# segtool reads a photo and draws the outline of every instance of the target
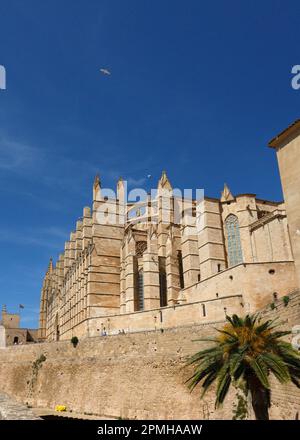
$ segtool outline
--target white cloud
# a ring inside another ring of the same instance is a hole
[[[68,237],[68,233],[60,228],[53,227],[49,227],[49,228],[29,230],[25,230],[21,233],[17,233],[15,229],[4,229],[0,230],[0,242],[14,243],[14,245],[31,246],[36,246],[49,248],[58,250],[64,248],[64,242]]]
[[[34,165],[38,160],[40,155],[37,149],[23,143],[10,140],[2,136],[0,139],[0,169],[13,171],[14,170],[18,170],[30,167]]]

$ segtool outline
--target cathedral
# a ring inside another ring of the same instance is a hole
[[[56,263],[50,261],[42,286],[40,312],[39,339],[51,341],[67,339],[146,331],[163,331],[168,328],[223,321],[226,315],[252,313],[273,304],[299,289],[300,270],[300,119],[291,125],[270,141],[269,145],[277,154],[284,197],[284,201],[261,200],[254,194],[233,194],[225,183],[220,198],[202,197],[184,197],[174,190],[165,172],[158,181],[157,190],[136,201],[127,200],[126,182],[121,179],[117,182],[116,195],[107,196],[97,175],[94,182],[92,206],[85,208]]]

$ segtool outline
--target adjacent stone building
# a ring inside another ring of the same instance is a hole
[[[20,314],[14,313],[8,313],[5,306],[3,306],[2,313],[2,317],[0,321],[0,349],[12,345],[16,345],[28,343],[37,341],[38,331],[35,329],[20,328]]]
[[[165,171],[161,175],[156,192],[137,202],[128,202],[126,196],[126,183],[121,178],[117,184],[116,196],[107,196],[103,190],[98,176],[94,181],[92,207],[84,208],[82,217],[78,222],[56,263],[51,260],[44,279],[41,297],[39,337],[45,340],[69,339],[73,336],[84,337],[141,331],[160,330],[167,328],[220,321],[224,319],[225,314],[253,312],[286,295],[298,290],[300,277],[300,218],[299,181],[300,161],[299,157],[300,125],[299,120],[272,141],[269,145],[277,149],[285,201],[260,200],[255,194],[232,194],[226,184],[219,199],[210,197],[184,198],[173,189]]]

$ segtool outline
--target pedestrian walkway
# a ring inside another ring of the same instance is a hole
[[[42,420],[38,416],[34,414],[32,410],[26,406],[18,402],[14,399],[10,397],[5,394],[0,393],[0,420]]]

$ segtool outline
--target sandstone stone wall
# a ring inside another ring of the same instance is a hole
[[[293,256],[295,263],[298,277],[298,281],[300,284],[300,236],[299,232],[300,228],[300,215],[299,210],[300,196],[299,192],[300,178],[299,170],[300,166],[299,148],[300,144],[300,121],[298,120],[270,142],[269,146],[276,148],[277,156],[286,208],[289,229],[289,233],[292,246]]]
[[[53,409],[56,404],[63,404],[76,412],[128,418],[204,418],[203,413],[208,414],[213,412],[213,398],[200,402],[198,394],[190,394],[183,382],[190,372],[183,370],[186,356],[196,350],[199,345],[191,340],[211,333],[212,327],[203,325],[198,327],[181,328],[164,332],[153,332],[91,338],[80,341],[76,349],[68,341],[20,346],[0,350],[0,386],[3,391],[15,396],[22,402]],[[44,362],[39,362],[43,355],[47,358]]]
[[[127,333],[131,332],[148,331],[158,330],[184,326],[188,325],[191,326],[196,324],[200,324],[223,321],[226,309],[228,314],[237,313],[243,313],[242,305],[243,299],[241,295],[233,295],[231,296],[226,296],[205,301],[199,301],[189,304],[185,304],[146,311],[117,315],[95,317],[89,320],[89,336],[95,336],[100,335],[103,328],[109,335],[116,334],[123,330]],[[74,336],[76,333],[76,329],[74,329]]]
[[[172,328],[178,326],[200,324],[223,320],[225,309],[228,315],[235,313],[252,312],[274,301],[274,294],[279,298],[289,294],[297,289],[297,281],[295,271],[295,266],[293,262],[266,262],[260,263],[241,264],[223,271],[189,288],[183,290],[185,302],[171,306],[138,312],[99,316],[95,308],[95,315],[91,314],[90,318],[74,326],[65,333],[61,334],[61,339],[69,339],[73,336],[79,337],[100,335],[105,330],[109,335],[118,333],[123,330],[127,332],[145,331]]]
[[[273,384],[274,384],[272,393],[273,403],[271,411],[272,418],[285,419],[295,419],[297,412],[300,416],[300,390],[291,384],[285,385],[280,385],[274,379]],[[300,324],[300,293],[296,293],[289,296],[290,300],[287,306],[285,306],[281,298],[273,304],[277,307],[273,310],[269,307],[263,311],[262,316],[265,319],[271,319],[278,316],[278,321],[283,329],[290,330],[295,326]],[[292,335],[289,338],[290,341],[296,335]]]
[[[6,331],[5,327],[0,324],[0,348],[2,348],[6,346]]]
[[[247,312],[255,312],[273,301],[273,295],[275,292],[278,297],[282,297],[298,289],[298,285],[295,270],[295,266],[293,262],[266,262],[262,263],[255,263],[241,264],[223,271],[199,283],[184,291],[187,298],[187,302],[193,302],[201,299],[203,301],[216,297],[220,298],[230,295],[242,295],[242,300]]]
[[[56,404],[64,404],[71,410],[82,413],[114,417],[156,419],[208,419],[232,418],[232,405],[234,393],[228,396],[224,407],[216,412],[214,408],[214,392],[209,392],[202,401],[196,391],[190,394],[184,382],[192,371],[184,368],[186,357],[205,344],[193,340],[213,334],[215,324],[212,323],[159,331],[81,339],[76,349],[67,341],[9,347],[0,351],[0,391],[16,397],[21,402],[41,407],[53,409]],[[274,384],[271,418],[294,419],[300,408],[300,392],[295,387]],[[281,298],[277,301],[275,310],[264,310],[265,317],[280,316],[283,321],[283,325],[289,328],[300,323],[300,294],[295,292],[286,308]]]

